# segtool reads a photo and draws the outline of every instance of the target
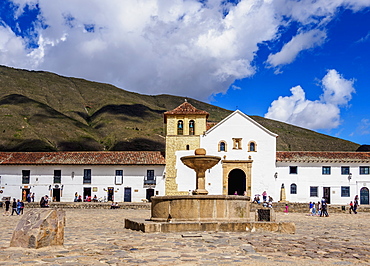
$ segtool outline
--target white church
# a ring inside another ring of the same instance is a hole
[[[227,194],[249,195],[252,199],[257,194],[261,195],[264,191],[276,201],[280,200],[281,187],[285,187],[285,199],[290,202],[303,202],[318,201],[324,196],[330,204],[347,204],[358,194],[360,198],[360,204],[364,205],[369,204],[370,168],[370,152],[284,152],[276,151],[276,134],[268,130],[243,113],[237,110],[211,128],[207,128],[208,112],[196,109],[189,102],[185,102],[173,110],[164,113],[164,121],[166,125],[166,149],[165,158],[158,152],[0,152],[0,197],[24,198],[30,192],[36,194],[35,201],[39,200],[41,196],[47,195],[54,201],[69,202],[74,200],[75,194],[81,195],[83,199],[96,196],[100,201],[135,202],[150,200],[150,196],[188,194],[195,189],[195,172],[181,163],[180,157],[193,154],[196,148],[206,148],[207,154],[221,157],[220,163],[206,172],[206,189],[212,195]]]

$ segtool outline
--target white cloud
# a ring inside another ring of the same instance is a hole
[[[27,59],[26,63],[24,60],[27,58],[27,52],[24,47],[25,45],[22,38],[15,35],[9,27],[0,27],[0,62],[6,62],[11,65],[16,65],[20,67],[25,67],[30,63]]]
[[[52,71],[62,75],[83,77],[92,80],[111,83],[127,90],[150,94],[167,93],[192,97],[204,100],[212,94],[225,93],[235,80],[251,76],[256,72],[253,62],[261,43],[277,40],[280,34],[279,29],[292,21],[298,21],[305,30],[299,33],[286,44],[280,52],[269,57],[269,63],[273,66],[279,66],[293,61],[300,51],[321,45],[325,39],[325,23],[334,17],[339,7],[345,7],[356,11],[370,4],[365,0],[315,1],[265,0],[241,0],[237,5],[225,4],[223,0],[214,0],[201,3],[195,0],[160,0],[156,1],[136,0],[103,0],[12,0],[20,7],[15,13],[15,17],[21,17],[24,8],[28,3],[33,9],[37,5],[41,11],[40,18],[47,27],[43,27],[36,22],[38,49],[28,50],[26,37],[23,41],[6,27],[0,26],[1,44],[0,64],[31,69]],[[229,10],[226,15],[222,12],[225,8]]]
[[[347,105],[347,103],[352,99],[352,95],[355,91],[353,87],[354,80],[347,80],[342,77],[336,70],[333,69],[328,71],[327,75],[323,78],[322,82],[324,93],[320,98],[322,102],[324,102],[339,106]]]
[[[340,124],[340,107],[346,106],[351,99],[352,95],[355,91],[353,87],[353,80],[346,80],[335,70],[329,70],[322,81],[323,93],[320,97],[320,100],[313,101],[306,99],[304,90],[299,86],[294,87],[290,90],[292,94],[291,96],[280,97],[272,103],[264,117],[285,122],[306,128],[313,129],[330,129],[338,127]]]
[[[267,61],[271,66],[276,67],[276,66],[288,64],[294,61],[298,54],[303,50],[309,49],[321,45],[325,41],[326,37],[326,32],[316,29],[310,31],[301,33],[295,36],[287,43],[283,47],[280,52],[274,54],[270,54]]]

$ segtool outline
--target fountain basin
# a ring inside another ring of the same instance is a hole
[[[220,160],[221,158],[217,156],[197,155],[192,155],[188,156],[184,156],[180,158],[183,163],[190,168],[195,170],[197,172],[204,172],[209,169],[216,165]]]
[[[248,221],[250,218],[250,203],[249,205],[250,198],[245,196],[223,195],[184,195],[182,196],[160,196],[152,197],[151,218],[150,220],[163,222],[190,221],[211,221],[215,222],[220,221],[237,221],[241,220]]]

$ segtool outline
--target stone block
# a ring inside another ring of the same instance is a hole
[[[279,224],[274,222],[255,222],[253,225],[255,230],[258,231],[266,231],[275,232],[279,232]]]
[[[291,222],[280,222],[279,225],[279,231],[280,233],[295,234],[296,228],[295,223]]]
[[[49,209],[34,209],[34,210],[27,211],[18,223],[14,231],[10,244],[11,247],[36,248],[59,245],[63,245],[64,241],[65,212],[66,211],[61,210]]]

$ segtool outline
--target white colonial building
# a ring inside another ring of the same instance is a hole
[[[326,198],[329,203],[340,204],[348,204],[358,194],[360,198],[360,205],[369,204],[370,171],[369,173],[370,163],[370,152],[277,152],[276,171],[277,173],[276,178],[280,183],[284,183],[286,187],[287,199],[293,202],[300,202],[317,201],[322,197]]]
[[[74,201],[75,194],[81,195],[83,199],[96,196],[99,200],[104,201],[129,202],[133,201],[138,202],[149,198],[153,195],[164,195],[164,178],[165,160],[160,152],[141,151],[139,152],[0,152],[0,196],[21,199],[25,200],[28,193],[35,193],[35,201],[39,201],[42,196],[48,195],[53,201],[69,202]]]
[[[206,173],[206,188],[211,195],[228,194],[248,195],[253,199],[254,195],[265,192],[276,201],[280,200],[282,190],[284,186],[286,200],[292,202],[300,202],[319,201],[323,196],[331,204],[347,204],[358,194],[360,198],[360,204],[369,204],[370,170],[370,152],[284,152],[276,151],[276,142],[277,136],[240,111],[236,111],[212,127],[207,129],[208,112],[196,109],[189,102],[185,102],[173,110],[164,113],[164,121],[166,125],[166,159],[158,152],[143,151],[139,152],[0,152],[0,197],[9,197],[21,198],[29,192],[35,193],[37,202],[43,195],[49,195],[52,200],[66,202],[73,201],[76,193],[84,198],[97,196],[101,200],[124,202],[139,202],[156,195],[178,195],[191,193],[195,188],[195,172],[184,165],[179,158],[188,155],[193,155],[196,148],[205,148],[208,155],[221,156],[221,161]]]
[[[187,194],[195,188],[195,172],[183,165],[180,160],[182,156],[194,154],[194,150],[200,147],[206,149],[208,155],[213,155],[221,157],[221,162],[206,173],[206,188],[210,194],[246,194],[252,198],[257,194],[261,194],[265,191],[276,201],[280,200],[282,188],[284,186],[286,201],[299,202],[319,201],[324,196],[330,204],[347,204],[358,194],[360,198],[360,204],[369,204],[370,168],[370,153],[364,152],[276,152],[276,141],[277,135],[271,132],[238,110],[234,112],[213,127],[197,134],[197,126],[205,130],[205,118],[207,114],[186,102],[173,110],[165,113],[165,120],[167,124],[167,139],[176,139],[177,146],[175,150],[171,149],[175,146],[167,147],[166,158],[173,156],[175,160],[166,163],[166,173],[172,172],[172,176],[167,176],[166,185],[166,194]],[[196,120],[201,117],[201,123]]]

